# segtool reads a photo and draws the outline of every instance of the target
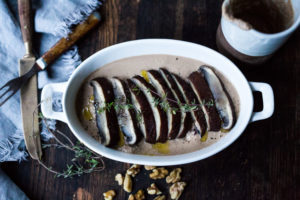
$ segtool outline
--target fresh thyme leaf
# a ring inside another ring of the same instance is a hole
[[[136,117],[138,122],[142,122],[142,112],[138,110],[136,110]]]
[[[136,87],[135,87],[131,89],[133,90],[131,91],[133,91],[137,94],[135,95],[139,95],[141,91],[140,88]]]
[[[155,97],[154,96],[152,101],[156,107],[160,104],[160,99]]]

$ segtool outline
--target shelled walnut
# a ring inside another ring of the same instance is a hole
[[[182,171],[182,169],[181,168],[177,168],[173,170],[172,170],[169,175],[169,176],[166,177],[166,182],[169,183],[174,183],[180,181],[181,177],[180,174]]]
[[[147,170],[152,170],[156,168],[156,166],[149,166],[145,165],[144,168]]]
[[[185,182],[177,182],[173,184],[169,189],[169,192],[172,200],[173,199],[178,200],[182,193],[186,184]]]
[[[155,200],[165,200],[166,198],[166,196],[164,195],[160,195],[162,196],[158,196],[153,199]]]
[[[133,195],[134,194],[130,194],[128,200],[141,200],[145,199],[144,191],[142,190],[138,190],[138,192],[137,193]]]
[[[108,191],[104,193],[103,192],[104,200],[113,200],[113,199],[116,194],[114,190],[110,190]]]
[[[152,179],[161,179],[166,177],[167,174],[168,176],[168,170],[162,167],[154,169],[153,169],[151,174],[148,176]]]
[[[147,193],[150,195],[158,195],[162,194],[162,193],[155,184],[156,183],[152,183],[150,187],[147,188]]]
[[[131,175],[126,174],[125,176],[123,188],[126,192],[130,193],[132,190],[132,180],[130,176]]]
[[[130,176],[135,177],[140,171],[140,165],[137,165],[135,164],[133,165],[128,169],[126,173],[129,175],[132,175]]]
[[[128,198],[128,200],[135,200],[135,198],[133,194],[130,194]]]
[[[122,185],[124,181],[124,176],[123,178],[122,174],[118,173],[117,175],[116,173],[115,180],[116,181],[119,183],[117,184],[121,186]]]

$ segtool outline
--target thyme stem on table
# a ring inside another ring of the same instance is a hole
[[[105,164],[101,156],[90,150],[78,141],[75,145],[70,138],[65,134],[61,131],[57,129],[53,130],[50,128],[46,118],[40,113],[38,113],[38,108],[40,105],[34,110],[33,115],[38,115],[41,120],[44,124],[49,133],[53,136],[53,138],[56,143],[52,143],[42,144],[43,149],[48,148],[60,148],[65,149],[74,153],[74,157],[70,161],[71,164],[66,164],[65,170],[61,171],[56,170],[48,166],[40,159],[37,160],[39,164],[43,167],[48,171],[52,173],[57,177],[71,178],[75,176],[79,176],[90,173],[105,170]],[[56,136],[59,135],[64,138],[68,142],[66,144]]]

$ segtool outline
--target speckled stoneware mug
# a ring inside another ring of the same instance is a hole
[[[255,18],[257,24],[261,20],[261,16],[253,17],[255,11],[245,9],[245,12],[250,12],[248,17],[246,13],[243,14],[243,6],[250,6],[248,5],[257,3],[256,1],[238,0],[224,0],[222,7],[222,16],[219,28],[217,32],[217,42],[220,52],[224,50],[236,58],[246,62],[255,64],[255,62],[260,63],[268,59],[277,49],[281,47],[284,43],[297,28],[300,23],[300,0],[266,0],[280,5],[290,11],[282,14],[285,17],[289,17],[290,19],[284,22],[286,27],[278,32],[266,32],[262,30],[259,30],[249,24],[246,20],[251,17]],[[261,24],[263,26],[274,25],[279,24],[278,20],[267,20],[267,25]],[[265,12],[277,12],[270,9],[265,9]],[[278,12],[284,12],[283,9],[279,9]],[[240,12],[237,14],[234,12]],[[281,19],[278,16],[277,19]],[[263,10],[258,12],[263,12]],[[241,15],[244,15],[242,18]]]

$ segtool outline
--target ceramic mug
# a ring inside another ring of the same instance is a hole
[[[222,5],[222,16],[220,26],[222,33],[226,41],[233,49],[242,54],[247,56],[256,57],[264,57],[272,55],[278,48],[284,44],[284,43],[297,28],[300,23],[300,0],[290,0],[294,11],[294,17],[293,24],[287,29],[283,31],[276,33],[269,34],[260,32],[254,29],[246,29],[238,25],[237,25],[236,21],[232,19],[226,14],[225,10],[230,4],[231,0],[225,0]],[[272,23],[277,23],[275,22],[269,22]]]

